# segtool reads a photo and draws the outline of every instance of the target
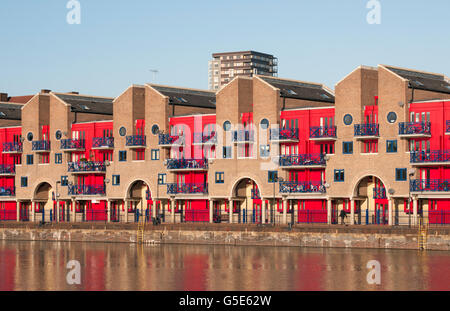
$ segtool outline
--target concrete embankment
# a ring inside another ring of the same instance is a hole
[[[356,248],[399,249],[418,249],[418,228],[398,227],[362,226],[339,226],[313,225],[297,226],[290,230],[286,227],[258,226],[247,225],[211,224],[200,225],[196,224],[171,224],[157,226],[147,225],[144,236],[144,243],[149,244],[200,244],[233,245],[273,246],[296,247],[323,247]],[[37,224],[9,223],[1,223],[0,228],[0,240],[31,241],[89,242],[136,243],[136,224],[88,224],[84,223],[66,224],[50,224],[41,226]],[[450,251],[450,228],[445,227],[429,228],[427,239],[427,250]]]

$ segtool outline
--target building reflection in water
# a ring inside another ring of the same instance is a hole
[[[449,290],[450,269],[448,263],[450,259],[450,252],[427,252],[392,250],[343,249],[247,247],[179,245],[139,246],[127,244],[24,242],[0,241],[0,291],[23,290],[85,290],[89,291],[108,290],[185,290],[189,291],[208,290],[240,290],[244,291],[267,290],[300,290],[304,291],[333,290]],[[67,285],[66,276],[69,271],[66,266],[70,260],[78,260],[81,265],[81,285]],[[366,266],[370,260],[378,260],[381,264],[381,285],[369,285],[366,280],[369,271]]]

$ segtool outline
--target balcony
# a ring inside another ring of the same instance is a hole
[[[16,193],[16,191],[15,187],[0,187],[0,197],[14,197]]]
[[[373,198],[376,199],[387,199],[386,190],[385,188],[375,187],[373,190]]]
[[[50,141],[46,140],[42,140],[40,141],[33,141],[32,144],[32,150],[37,152],[46,153],[50,151]]]
[[[106,167],[104,163],[105,162],[84,161],[80,161],[78,162],[69,162],[68,165],[68,170],[70,173],[77,174],[102,173],[106,173]]]
[[[68,187],[68,193],[70,196],[91,195],[103,196],[106,194],[105,187],[104,185],[73,185]]]
[[[209,134],[198,133],[194,133],[193,139],[193,145],[213,145],[217,144],[217,137],[215,132],[213,132]]]
[[[447,120],[446,123],[446,128],[445,135],[450,135],[450,120]]]
[[[310,140],[315,141],[333,141],[337,139],[337,127],[335,126],[327,127],[321,126],[317,126],[315,127],[311,127],[310,130]]]
[[[131,136],[127,136],[126,139],[126,146],[130,148],[138,149],[145,148],[146,146],[146,136],[142,135],[135,135]]]
[[[256,200],[262,199],[261,198],[260,194],[259,189],[252,189],[251,192],[251,199]]]
[[[410,163],[414,166],[431,166],[450,165],[450,150],[435,150],[433,151],[427,151],[429,152],[421,151],[412,151],[410,154]]]
[[[439,193],[444,192],[449,192],[450,190],[450,179],[432,179],[428,180],[424,179],[420,179],[416,180],[411,180],[410,183],[410,191],[413,192],[435,192]]]
[[[92,149],[95,150],[112,150],[114,147],[114,137],[94,137],[92,141]]]
[[[379,138],[379,124],[355,124],[354,127],[354,135],[358,140],[377,139]]]
[[[14,176],[15,174],[15,165],[13,164],[2,164],[4,165],[0,165],[0,176]]]
[[[198,183],[178,184],[174,183],[172,184],[167,184],[167,194],[177,195],[178,194],[207,194],[208,192],[208,185],[206,184]]]
[[[399,137],[406,138],[414,138],[431,137],[431,123],[429,122],[403,122],[399,123]]]
[[[208,160],[204,159],[168,159],[166,163],[167,167],[167,170],[174,171],[204,171],[208,169]]]
[[[61,150],[64,150],[65,152],[80,151],[84,151],[85,149],[85,140],[83,139],[78,140],[72,139],[63,139],[65,140],[61,140]]]
[[[9,142],[7,143],[3,143],[3,153],[6,154],[19,154],[23,152],[23,147],[22,143],[14,142]]]
[[[233,131],[232,134],[232,141],[235,143],[250,143],[254,142],[254,131],[247,131],[241,130],[239,131]]]
[[[270,140],[273,142],[287,143],[294,142],[298,142],[299,138],[299,130],[297,129],[271,129],[270,132]]]
[[[173,136],[169,134],[159,134],[159,146],[165,148],[169,148],[173,146],[181,146],[184,144],[184,140],[182,136]]]
[[[283,168],[288,169],[292,169],[299,168],[297,169],[312,168],[326,168],[326,162],[324,154],[304,154],[302,155],[288,155],[279,157],[279,165]]]
[[[311,182],[301,181],[297,182],[293,181],[295,182],[280,182],[279,185],[280,189],[280,193],[291,194],[325,194],[326,192],[326,188],[323,182]]]

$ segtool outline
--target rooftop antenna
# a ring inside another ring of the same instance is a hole
[[[159,72],[158,70],[154,69],[150,69],[149,71],[153,73],[153,82],[156,82],[156,74],[160,73]]]

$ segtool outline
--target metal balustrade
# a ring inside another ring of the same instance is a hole
[[[354,127],[354,135],[357,136],[361,137],[370,136],[379,136],[379,124],[355,124]]]
[[[431,123],[429,122],[403,122],[399,123],[399,135],[431,135]]]
[[[447,120],[446,123],[446,133],[450,134],[450,120]]]
[[[177,140],[181,140],[183,138],[180,136],[173,136],[169,134],[159,134],[159,145],[172,145],[176,143],[178,141],[179,144],[182,144],[182,142]]]
[[[259,189],[252,189],[251,192],[251,199],[256,200],[261,199],[261,198],[260,194]]]
[[[294,140],[294,141],[299,139],[299,129],[294,128],[291,128],[287,129],[271,129],[270,132],[270,140],[273,141],[282,141],[286,140],[291,141],[289,140]]]
[[[216,144],[217,142],[217,137],[215,132],[213,132],[209,134],[198,133],[194,133],[194,137],[193,135],[194,140],[193,143],[196,144],[206,144],[204,143]]]
[[[85,140],[83,139],[77,139],[79,140],[71,139],[63,139],[65,140],[61,140],[61,149],[64,150],[84,150],[85,148]]]
[[[187,169],[208,169],[208,160],[204,159],[168,159],[167,162],[167,168],[168,170]]]
[[[110,148],[114,148],[114,137],[94,137],[92,143],[92,148],[103,148],[107,149]]]
[[[1,165],[0,166],[0,175],[11,175],[15,174],[15,165],[13,164],[3,164]]]
[[[312,182],[294,181],[292,182],[280,182],[279,185],[280,189],[280,193],[288,193],[286,194],[295,193],[322,193],[322,194],[326,193],[326,188],[323,182]]]
[[[450,179],[419,179],[415,180],[411,180],[410,183],[410,191],[413,192],[449,192],[450,190]]]
[[[1,197],[10,196],[15,196],[16,192],[16,190],[14,186],[10,187],[0,187],[0,195]]]
[[[78,162],[69,162],[68,165],[68,171],[73,173],[80,172],[106,172],[106,167],[104,163],[105,162],[84,161],[80,161]]]
[[[73,186],[68,186],[68,194],[71,195],[104,195],[106,194],[104,185],[71,185]]]
[[[142,135],[134,135],[132,136],[127,136],[126,139],[126,146],[131,147],[145,147],[146,145],[146,136]]]
[[[337,138],[337,127],[335,126],[328,127],[320,126],[310,127],[310,138],[315,139],[333,138],[333,139]]]
[[[14,142],[5,142],[7,143],[3,143],[3,153],[22,153],[23,151],[23,147],[22,143]]]
[[[50,149],[50,141],[46,140],[42,140],[40,141],[33,141],[32,144],[32,150],[35,151],[49,151]]]
[[[232,134],[232,141],[235,142],[253,142],[254,140],[254,131],[238,130],[240,131],[233,131]]]
[[[434,150],[432,151],[412,151],[410,154],[410,162],[414,164],[415,163],[435,163],[450,162],[450,150]]]
[[[170,183],[171,184],[167,184],[167,194],[207,194],[208,192],[208,184],[198,183],[188,183],[184,184]]]
[[[304,154],[302,155],[290,155],[280,156],[279,159],[279,165],[282,167],[305,166],[322,166],[326,165],[326,162],[324,154]]]
[[[376,199],[387,199],[386,189],[385,188],[375,187],[373,190],[373,198]]]

